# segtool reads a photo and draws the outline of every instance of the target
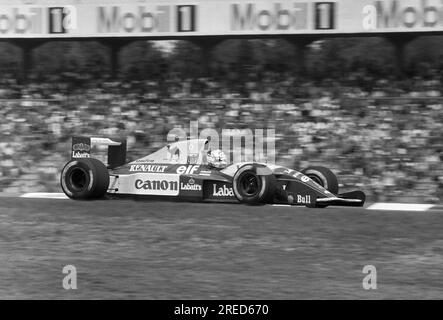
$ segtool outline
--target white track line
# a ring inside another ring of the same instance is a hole
[[[427,211],[433,207],[434,207],[434,205],[428,204],[416,204],[394,203],[376,203],[367,207],[368,210],[374,210],[395,211],[421,211],[419,212]]]
[[[63,193],[46,193],[41,192],[37,193],[26,193],[20,196],[20,197],[25,198],[30,198],[49,199],[70,199]]]
[[[375,203],[363,208],[367,210],[390,211],[402,211],[415,212],[436,211],[443,211],[443,206],[439,205],[425,204],[417,204],[395,203]],[[277,207],[291,207],[291,205],[279,204],[273,204],[270,206]]]

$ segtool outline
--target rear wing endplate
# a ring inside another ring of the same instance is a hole
[[[71,154],[71,158],[87,158],[91,157],[91,151],[93,147],[99,145],[108,147],[108,155],[107,159],[109,168],[115,168],[122,165],[126,163],[126,139],[115,139],[95,137],[84,137],[74,136],[72,139]]]

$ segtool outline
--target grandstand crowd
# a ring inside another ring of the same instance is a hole
[[[344,188],[358,187],[365,191],[371,199],[379,201],[397,199],[408,201],[437,202],[443,198],[443,102],[439,76],[396,81],[392,79],[372,79],[356,72],[343,79],[324,79],[320,81],[308,81],[304,78],[297,78],[288,73],[264,72],[250,75],[247,79],[184,78],[173,74],[161,80],[113,80],[72,73],[50,77],[44,80],[31,80],[24,84],[5,76],[0,81],[0,188],[2,192],[59,191],[59,171],[69,157],[71,135],[127,136],[129,152],[131,159],[150,153],[165,144],[168,131],[177,127],[188,129],[190,121],[199,121],[199,129],[212,128],[220,130],[227,128],[274,128],[276,133],[276,163],[301,169],[311,164],[320,164],[331,168],[338,176]]]

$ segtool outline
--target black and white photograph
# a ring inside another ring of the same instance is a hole
[[[166,300],[172,303],[162,312],[164,318],[186,319],[233,316],[267,317],[279,311],[270,301],[319,300],[441,300],[443,294],[443,1],[439,0],[0,0],[0,300]]]

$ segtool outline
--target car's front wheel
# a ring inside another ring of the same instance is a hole
[[[338,194],[339,188],[338,180],[336,176],[330,169],[324,167],[318,166],[310,167],[302,171],[302,173],[309,177],[315,182],[323,187],[332,193],[336,195]]]
[[[233,180],[233,190],[236,197],[240,202],[253,205],[271,202],[274,196],[275,192],[276,179],[270,170],[266,166],[250,164],[242,167],[235,173]]]
[[[76,199],[98,199],[103,197],[107,192],[110,180],[108,171],[105,165],[99,160],[92,158],[84,158],[80,159],[73,159],[66,164],[62,170],[60,179],[62,190],[69,198]]]

